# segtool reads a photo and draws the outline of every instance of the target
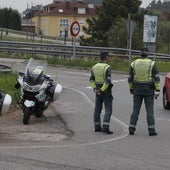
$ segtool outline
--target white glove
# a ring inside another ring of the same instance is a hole
[[[154,92],[154,96],[156,100],[160,94],[160,90],[159,92],[158,90]]]

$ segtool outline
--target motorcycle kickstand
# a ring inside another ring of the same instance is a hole
[[[47,120],[47,117],[43,114],[40,116],[45,120]]]

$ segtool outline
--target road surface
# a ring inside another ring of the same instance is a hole
[[[18,170],[22,169],[27,170],[93,170],[170,170],[170,137],[169,133],[170,125],[170,111],[164,110],[162,106],[162,94],[155,102],[155,106],[156,128],[159,136],[149,137],[148,135],[146,120],[146,115],[144,105],[142,107],[135,136],[128,136],[128,127],[130,115],[132,111],[132,97],[129,93],[127,79],[127,74],[112,74],[112,82],[114,83],[113,92],[114,99],[113,104],[113,113],[111,121],[111,128],[114,132],[113,136],[100,133],[95,133],[93,127],[94,92],[89,87],[89,71],[74,70],[61,68],[49,67],[48,69],[49,73],[57,75],[57,80],[63,87],[63,92],[57,101],[53,103],[46,113],[47,121],[44,120],[32,118],[28,126],[23,125],[20,110],[0,119],[0,169],[11,170]],[[14,69],[24,70],[26,63],[21,61],[16,63],[13,61],[11,65]],[[161,88],[164,80],[164,75],[161,75]],[[1,62],[6,63],[6,61]]]

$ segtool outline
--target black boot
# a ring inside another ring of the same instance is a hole
[[[109,131],[109,126],[107,125],[103,125],[102,133],[103,132],[107,134],[113,134],[113,133],[110,129]]]
[[[149,136],[157,136],[157,132],[156,134],[155,129],[151,128],[153,129],[148,129],[149,133]]]
[[[102,132],[102,129],[101,128],[97,128],[96,130],[95,128],[95,132]]]
[[[134,135],[134,133],[136,129],[133,127],[129,127],[129,135]]]
[[[95,130],[93,131],[98,132],[102,132],[102,129],[100,125],[95,125]]]
[[[106,130],[102,129],[102,133],[103,132],[107,134],[113,134],[113,131],[112,131],[108,129]]]

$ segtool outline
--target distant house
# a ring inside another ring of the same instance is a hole
[[[22,19],[21,22],[21,31],[27,32],[31,32],[34,33],[35,31],[35,23],[30,19]]]
[[[80,25],[80,32],[78,36],[77,37],[84,35],[86,36],[82,29],[83,26],[88,26],[86,20],[87,18],[96,17],[97,17],[96,13],[95,12],[96,8],[100,6],[100,4],[88,4],[83,1],[84,0],[79,0],[72,2],[69,0],[61,1],[63,0],[59,0],[55,1],[51,4],[44,6],[42,10],[36,13],[32,19],[32,20],[35,24],[35,31],[37,34],[41,34],[47,36],[59,37],[63,37],[65,36],[67,31],[68,31],[68,37],[71,37],[70,30],[70,26],[72,22],[77,21]]]

